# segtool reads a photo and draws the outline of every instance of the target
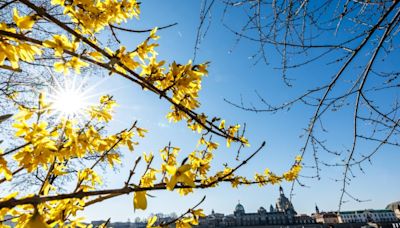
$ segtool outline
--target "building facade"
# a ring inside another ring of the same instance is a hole
[[[373,210],[371,209],[369,210],[348,211],[340,212],[338,215],[339,223],[347,223],[368,222],[387,222],[398,221],[398,220],[394,212],[390,210],[385,209],[381,210]]]
[[[395,215],[400,221],[400,201],[396,201],[398,202],[394,202],[390,204],[385,208],[388,210],[392,210],[395,214]]]
[[[333,212],[320,212],[320,211],[317,205],[316,205],[315,209],[315,213],[312,214],[312,216],[315,220],[318,223],[322,224],[326,224],[330,225],[337,224],[339,223],[339,219],[337,213]]]
[[[322,213],[314,214],[312,216],[316,221],[317,223],[328,224],[335,224],[339,223],[338,215],[336,213],[332,212],[320,212]]]
[[[280,187],[279,192],[280,195],[276,202],[275,207],[271,205],[268,212],[264,207],[260,207],[257,212],[249,213],[246,212],[244,206],[239,202],[236,206],[234,210],[233,214],[227,215],[213,212],[209,215],[204,218],[200,219],[199,227],[233,227],[254,226],[277,225],[311,224],[316,224],[315,219],[307,215],[302,214],[298,215],[289,199],[285,195],[283,191],[282,187]]]

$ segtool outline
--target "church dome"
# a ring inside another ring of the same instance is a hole
[[[235,212],[243,212],[243,214],[245,210],[244,209],[243,205],[239,203],[238,203],[235,208]]]
[[[387,205],[386,209],[394,211],[397,209],[399,209],[400,211],[400,201],[396,201],[398,202],[394,202],[388,205]]]
[[[260,207],[258,210],[259,215],[260,214],[264,214],[267,213],[266,209],[264,207]]]

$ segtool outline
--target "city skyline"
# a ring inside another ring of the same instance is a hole
[[[265,202],[261,204],[257,207],[253,207],[251,208],[247,207],[243,200],[239,199],[237,201],[227,202],[227,203],[231,208],[231,210],[223,211],[218,211],[213,208],[209,211],[204,211],[205,215],[210,215],[214,213],[218,213],[228,215],[234,214],[235,210],[238,205],[242,205],[246,213],[257,212],[261,208],[265,208],[268,212],[272,212],[270,206],[276,207],[277,200],[279,200],[280,194],[275,194],[276,200],[271,202]],[[146,216],[142,217],[130,217],[125,220],[116,220],[110,219],[114,222],[119,222],[134,221],[139,218],[143,222],[147,222],[147,219],[155,215],[162,215],[167,217],[171,217],[171,215],[179,216],[180,215],[177,211],[173,211],[166,213],[160,211],[151,213]],[[312,215],[316,213],[317,207],[320,213],[337,213],[339,211],[325,208],[321,208],[316,202],[314,205],[307,205],[307,207],[313,208],[307,212],[299,210],[295,212],[300,215]],[[345,210],[340,211],[339,213],[346,213],[352,211],[358,211],[379,210],[386,209],[387,206],[392,203],[400,202],[400,201],[392,201],[394,202],[389,202],[381,207],[373,208],[364,208],[362,207]],[[293,207],[296,208],[296,204],[293,204]],[[283,194],[285,191],[283,188]],[[103,220],[102,218],[98,220]]]
[[[385,227],[400,227],[400,201],[394,202],[383,209],[361,209],[353,211],[343,211],[339,213],[335,212],[320,210],[316,204],[315,211],[311,214],[307,214],[300,212],[296,212],[295,206],[291,204],[289,200],[285,195],[283,188],[279,187],[279,197],[278,197],[275,204],[270,204],[269,208],[261,206],[255,211],[248,211],[239,201],[231,212],[223,213],[212,210],[210,214],[204,212],[205,216],[199,219],[198,227],[238,227],[272,225],[284,225],[290,227],[332,227],[337,225],[341,227],[346,227],[345,224],[352,224],[356,227],[363,227],[363,222],[366,226],[369,222],[381,224]],[[117,221],[109,220],[108,223],[114,227],[145,227],[149,218],[141,218],[138,217],[133,220],[121,221]],[[157,219],[157,224],[168,223],[181,215],[174,213],[169,214],[157,213],[149,216],[150,218],[155,216]],[[94,225],[100,225],[108,222],[104,220],[90,221]]]

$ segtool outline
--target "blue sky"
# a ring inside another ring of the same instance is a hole
[[[286,87],[280,77],[280,71],[273,69],[280,61],[280,56],[274,55],[271,49],[270,65],[256,64],[249,57],[258,49],[254,43],[243,41],[230,53],[236,38],[219,23],[221,9],[218,5],[213,14],[213,23],[206,38],[202,43],[196,62],[210,61],[209,76],[203,80],[203,88],[200,94],[201,107],[198,111],[226,119],[227,124],[247,124],[246,134],[252,146],[243,151],[242,156],[251,153],[265,140],[268,146],[253,160],[240,170],[240,174],[252,177],[255,172],[262,172],[266,167],[279,174],[289,168],[305,141],[300,136],[314,110],[300,105],[294,107],[288,112],[279,112],[275,114],[264,113],[258,114],[239,110],[224,102],[224,98],[234,101],[240,101],[240,97],[255,104],[259,103],[254,92],[256,90],[264,97],[276,104],[300,94],[306,88],[321,81],[323,76],[334,72],[338,66],[313,64],[288,73],[298,79],[294,88]],[[133,161],[144,152],[156,153],[170,141],[176,146],[182,148],[182,158],[196,148],[198,135],[190,131],[184,123],[169,123],[165,117],[170,105],[154,95],[123,79],[115,76],[111,77],[106,76],[103,82],[97,87],[98,91],[112,93],[119,104],[114,120],[110,125],[110,131],[116,131],[125,128],[137,118],[139,126],[150,130],[146,138],[140,142],[134,153],[124,150],[123,166],[118,170],[105,174],[106,187],[120,187],[125,180]],[[88,221],[110,218],[114,221],[132,220],[136,217],[146,217],[151,213],[181,213],[198,202],[204,195],[208,196],[201,207],[209,214],[213,208],[216,212],[231,214],[239,199],[248,212],[254,212],[261,206],[267,208],[277,200],[279,186],[269,186],[261,188],[255,186],[233,189],[228,185],[221,184],[218,188],[197,191],[185,197],[181,197],[175,192],[152,192],[153,198],[149,198],[147,211],[134,211],[132,195],[118,197],[87,208],[83,214]],[[146,28],[178,22],[178,25],[158,33],[161,37],[158,49],[160,59],[185,63],[192,58],[196,31],[199,20],[200,3],[196,1],[164,1],[148,0],[141,4],[142,11],[139,21],[132,21],[126,26],[134,28]],[[351,201],[344,204],[343,210],[374,208],[382,208],[392,201],[400,200],[398,174],[399,151],[392,147],[386,147],[374,157],[372,165],[365,166],[365,174],[356,172],[357,178],[353,179],[349,189],[356,197],[370,201],[362,203]],[[311,180],[304,180],[309,187],[296,187],[293,203],[298,213],[312,213],[316,203],[321,210],[337,210],[339,202],[341,183],[333,180],[341,177],[342,168],[323,168],[321,181]],[[351,135],[351,129],[346,127],[351,123],[351,111],[345,110],[332,115],[326,125],[329,129],[329,138],[328,145],[344,150]],[[235,147],[228,149],[221,146],[214,161],[215,168],[221,168],[224,162],[234,166],[236,153]],[[122,42],[131,49],[146,36],[126,33],[120,33]],[[289,194],[290,184],[283,183],[286,194]],[[331,157],[322,155],[322,159],[334,161]],[[360,150],[368,149],[368,145],[361,145]],[[219,140],[220,144],[224,146],[224,141]],[[306,154],[306,161],[311,157]]]

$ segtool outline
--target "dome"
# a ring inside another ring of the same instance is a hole
[[[244,208],[243,205],[242,205],[239,203],[238,203],[235,208],[236,213],[237,212],[241,211],[239,212],[244,212]]]
[[[400,201],[396,201],[398,202],[389,203],[391,204],[387,205],[386,209],[394,211],[397,209],[400,209]]]
[[[258,213],[261,214],[267,213],[266,209],[264,207],[260,207],[258,210]]]

